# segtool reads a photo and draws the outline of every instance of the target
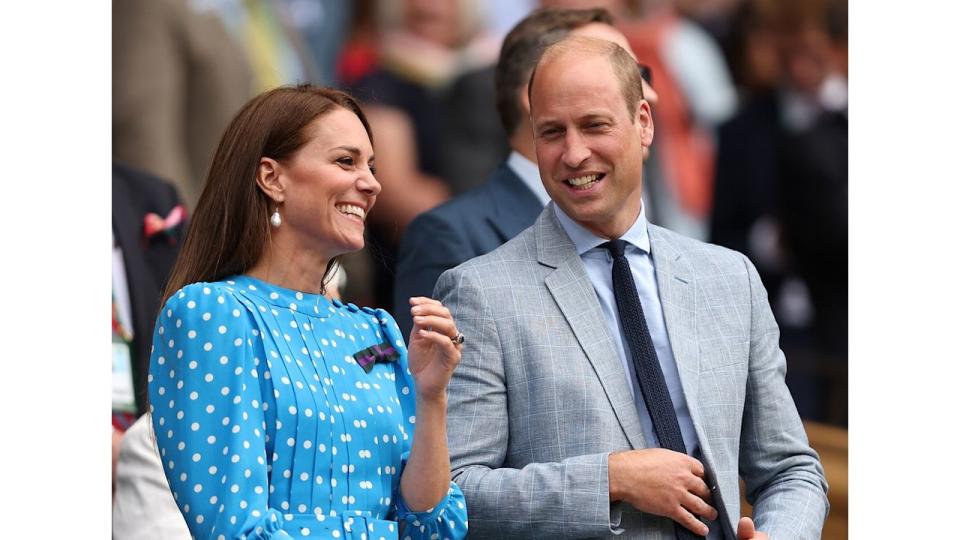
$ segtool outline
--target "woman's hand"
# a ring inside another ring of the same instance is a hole
[[[459,334],[450,312],[439,301],[424,297],[412,297],[410,301],[414,325],[409,339],[408,358],[410,371],[415,381],[418,400],[445,398],[446,388],[451,376],[461,357],[460,350],[462,346],[455,343],[451,340]]]

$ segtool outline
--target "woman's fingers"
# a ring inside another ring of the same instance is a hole
[[[455,358],[459,361],[459,352],[450,337],[438,332],[424,329],[420,329],[416,331],[419,336],[431,342],[444,351],[447,358]]]
[[[456,330],[455,325],[452,319],[446,318],[434,315],[423,316],[419,315],[413,317],[413,323],[417,329],[426,329],[443,334],[449,339],[456,335]]]

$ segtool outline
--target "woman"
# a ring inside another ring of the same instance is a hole
[[[372,134],[361,109],[346,93],[312,86],[273,89],[252,100],[236,116],[223,136],[171,278],[155,330],[148,387],[158,446],[170,486],[194,538],[398,538],[464,538],[467,524],[462,492],[450,480],[445,428],[446,386],[459,358],[462,340],[447,310],[433,299],[411,299],[415,323],[408,351],[390,314],[328,300],[321,294],[338,255],[364,247],[364,222],[381,188],[374,176]]]

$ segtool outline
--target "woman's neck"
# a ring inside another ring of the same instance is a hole
[[[322,290],[322,280],[327,268],[330,257],[324,256],[313,250],[305,248],[298,248],[275,238],[267,243],[259,260],[244,273],[260,280],[277,285],[284,288],[318,295]]]

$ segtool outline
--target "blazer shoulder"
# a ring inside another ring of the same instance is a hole
[[[535,226],[531,226],[495,249],[491,251],[468,260],[451,270],[457,270],[462,273],[469,271],[477,272],[485,277],[489,274],[495,275],[507,271],[513,273],[524,272],[524,265],[538,265],[536,250]]]
[[[652,238],[656,245],[667,245],[683,258],[688,260],[692,265],[697,266],[705,265],[724,272],[740,273],[744,271],[745,263],[750,264],[746,256],[740,252],[726,247],[691,238],[658,226],[650,224],[649,229]]]

